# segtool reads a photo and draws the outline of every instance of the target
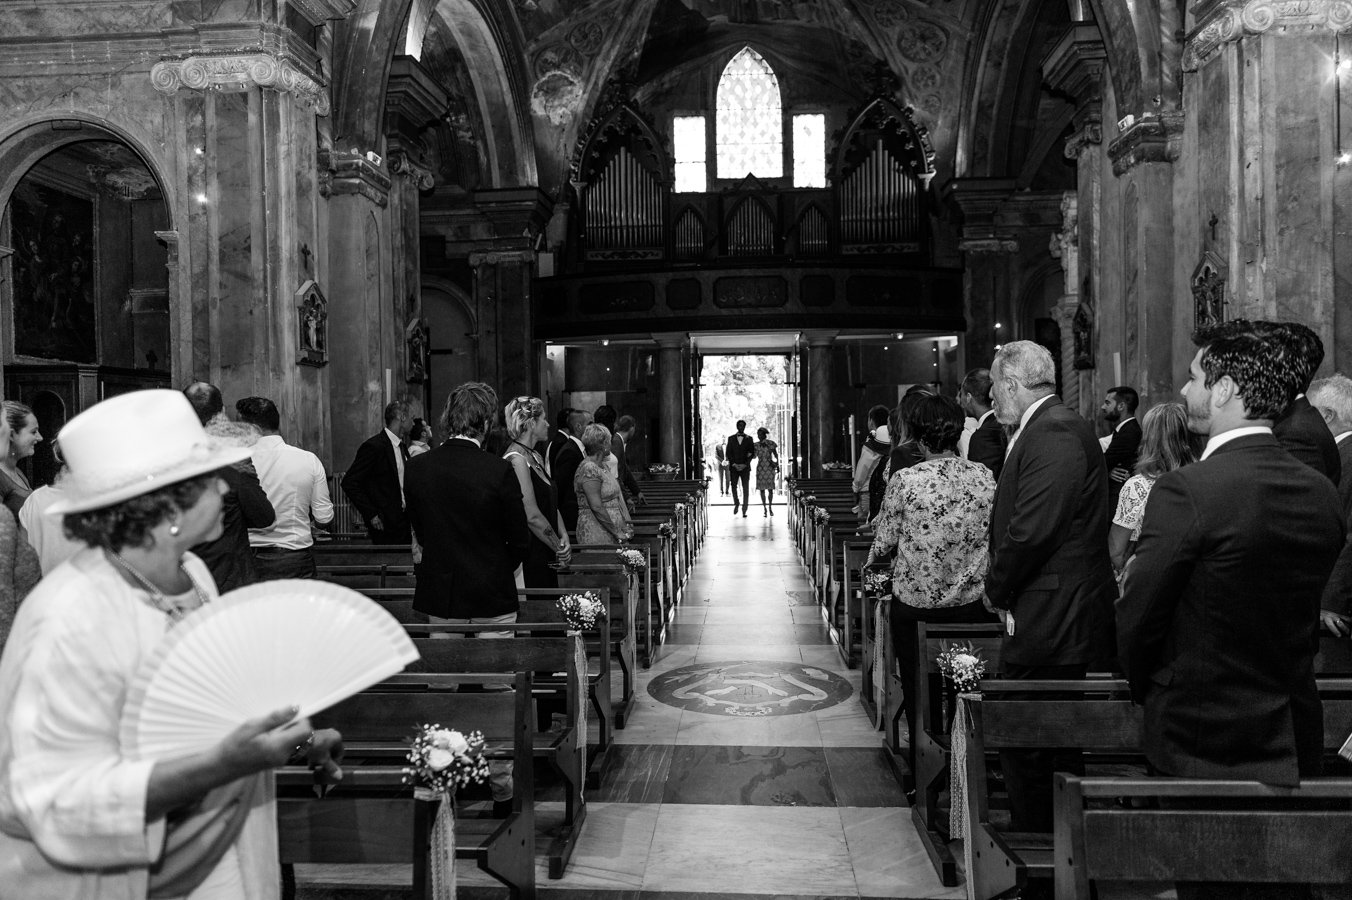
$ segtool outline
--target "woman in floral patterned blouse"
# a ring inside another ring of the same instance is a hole
[[[957,403],[948,397],[924,396],[907,412],[906,433],[916,440],[922,461],[891,476],[875,527],[875,538],[867,561],[882,560],[895,551],[892,572],[891,633],[900,671],[905,708],[914,747],[914,705],[917,622],[980,622],[994,619],[983,607],[983,587],[988,561],[988,527],[996,484],[987,466],[957,458],[957,441],[962,432],[964,415]]]
[[[1151,488],[1157,479],[1167,472],[1197,460],[1195,439],[1187,426],[1187,413],[1181,402],[1159,404],[1144,415],[1142,422],[1142,439],[1134,473],[1123,485],[1110,528],[1109,547],[1113,565],[1119,579],[1140,535],[1144,512]]]

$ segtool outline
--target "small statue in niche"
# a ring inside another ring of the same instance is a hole
[[[1077,308],[1072,321],[1072,331],[1074,343],[1074,357],[1073,364],[1075,369],[1080,370],[1091,369],[1095,367],[1093,344],[1093,334],[1094,322],[1093,311],[1088,301],[1081,301]]]
[[[327,301],[315,281],[307,280],[296,293],[298,318],[298,363],[302,365],[321,366],[327,364]]]
[[[407,376],[406,381],[410,383],[420,383],[426,380],[428,349],[428,330],[424,321],[419,318],[413,318],[406,327],[407,369]]]
[[[1200,330],[1217,324],[1224,321],[1226,266],[1218,256],[1210,251],[1206,251],[1191,280],[1191,290],[1194,301],[1194,328]]]

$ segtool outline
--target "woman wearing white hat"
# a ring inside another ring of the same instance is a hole
[[[62,448],[69,471],[63,497],[50,512],[64,515],[67,533],[88,546],[52,571],[21,605],[0,661],[0,884],[5,895],[33,900],[87,900],[188,897],[192,900],[272,900],[279,890],[271,769],[304,751],[310,763],[342,777],[330,754],[341,746],[337,732],[315,732],[289,708],[243,724],[209,752],[177,759],[133,761],[120,753],[119,729],[128,686],[146,657],[185,614],[218,596],[208,569],[187,548],[220,535],[223,482],[214,472],[249,456],[248,448],[213,447],[186,398],[172,390],[129,393],[106,401],[72,419],[62,430]]]

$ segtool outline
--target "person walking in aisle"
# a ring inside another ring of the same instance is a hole
[[[756,486],[761,498],[764,517],[773,516],[772,506],[777,472],[779,468],[779,461],[776,442],[768,438],[768,430],[762,427],[757,430],[758,440],[755,444],[756,472]]]
[[[726,453],[724,445],[720,443],[715,446],[714,452],[718,471],[720,496],[727,496],[728,492],[728,470],[726,458]]]
[[[727,442],[725,456],[730,470],[731,488],[734,501],[734,516],[741,508],[742,516],[746,517],[749,504],[750,463],[754,453],[754,443],[749,436],[745,434],[746,422],[739,419],[736,424],[736,433],[730,436]]]

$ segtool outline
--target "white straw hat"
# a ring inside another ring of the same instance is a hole
[[[251,455],[248,447],[216,445],[207,435],[190,403],[180,392],[162,389],[137,391],[110,398],[77,415],[59,431],[61,452],[69,471],[62,483],[64,497],[47,509],[50,514],[62,514],[100,509],[246,459]]]

